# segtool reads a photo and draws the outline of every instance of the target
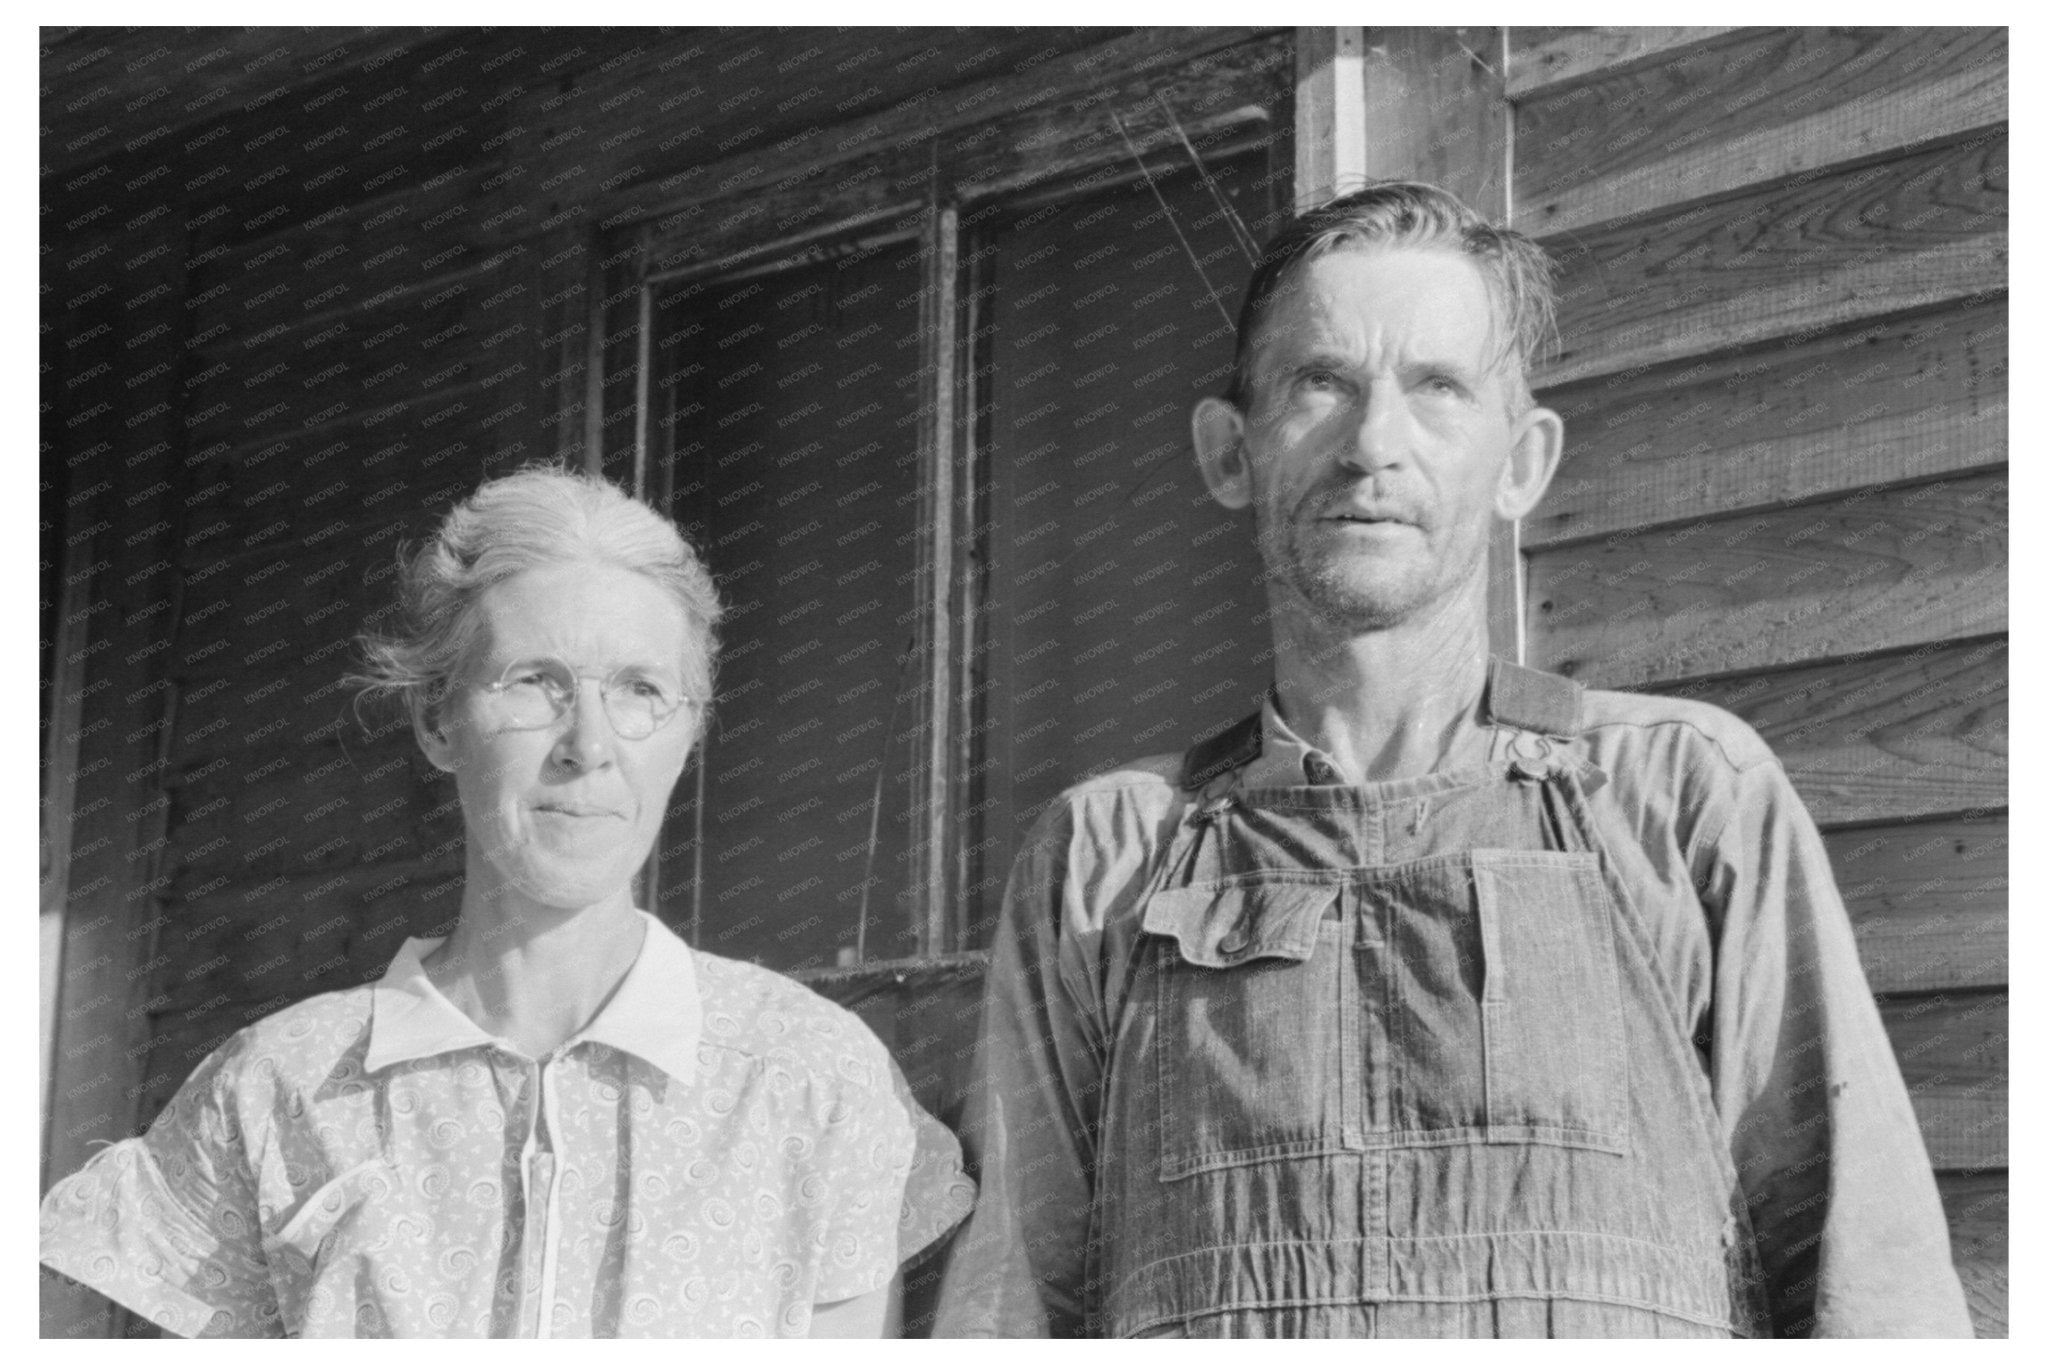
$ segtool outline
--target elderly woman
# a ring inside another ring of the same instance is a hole
[[[467,839],[459,922],[445,940],[408,940],[377,983],[307,999],[237,1034],[199,1067],[144,1137],[114,1144],[47,1195],[42,1216],[44,1262],[182,1335],[800,1336],[880,1334],[896,1268],[958,1222],[973,1200],[953,1137],[914,1104],[883,1047],[857,1019],[777,974],[692,950],[633,902],[632,885],[706,715],[720,610],[710,578],[672,524],[607,484],[551,470],[529,470],[489,483],[455,509],[404,571],[400,633],[369,641],[368,690],[402,698],[427,760],[454,779]]]

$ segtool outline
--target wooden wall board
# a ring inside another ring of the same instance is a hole
[[[1049,108],[1101,89],[1108,80],[1156,77],[1271,31],[1252,28],[1153,28],[1123,34],[1108,30],[981,39],[989,58],[948,79],[944,68],[958,63],[934,62],[941,74],[917,80],[918,65],[888,79],[891,84],[906,82],[894,102],[881,101],[863,115],[856,109],[786,125],[795,130],[778,137],[764,131],[736,141],[701,134],[680,141],[681,117],[649,120],[625,140],[574,159],[583,171],[576,184],[599,187],[591,202],[597,218],[608,224],[657,215],[678,204],[755,197],[790,176],[814,171],[820,181],[857,171],[878,153],[903,148],[929,166],[926,142],[1029,110]],[[623,69],[586,88],[599,105],[639,82]],[[879,70],[881,53],[864,65]],[[781,116],[752,120],[765,125]],[[806,58],[805,71],[820,65]]]
[[[2008,806],[2006,748],[2007,645],[1999,637],[1656,688],[1720,705],[1746,720],[1771,745],[1810,811],[1822,826],[1903,820],[1937,815],[2002,811]]]
[[[1781,28],[1756,31],[1521,101],[1516,108],[1515,173],[1516,226],[1536,235],[1560,233],[1943,139],[2005,122],[2008,54],[2004,28]]]
[[[963,207],[961,230],[972,230],[980,220],[966,205],[985,205],[990,216],[1007,210],[991,201],[1049,181],[1097,173],[1105,183],[1138,175],[1115,119],[1157,171],[1186,161],[1172,124],[1176,119],[1206,160],[1216,158],[1249,136],[1266,136],[1289,89],[1293,58],[1290,34],[1230,46],[1178,67],[1102,83],[1101,71],[1122,71],[1114,64],[1092,69],[1100,88],[1078,87],[1023,109],[982,111],[976,123],[929,138],[861,152],[828,165],[768,163],[744,155],[692,171],[691,183],[710,185],[715,192],[692,197],[669,190],[652,220],[646,251],[651,274],[718,259],[744,247],[781,242],[834,223],[886,224],[917,209],[927,193],[935,160]],[[1269,232],[1272,223],[1250,223],[1254,234]],[[1171,118],[1154,97],[1156,91],[1168,100]],[[628,211],[622,207],[607,219],[617,223]]]
[[[1834,830],[1824,836],[1833,870],[1856,932],[1860,956],[1873,990],[1880,992],[1917,992],[1998,987],[2008,983],[2008,820],[2002,813],[1977,817]]]
[[[1989,633],[2005,628],[2007,481],[2003,471],[1965,475],[1928,483],[1866,488],[1847,497],[1742,516],[1628,531],[1531,554],[1528,574],[1534,657],[1538,665],[1597,685],[1629,687],[1660,680],[1734,672]]]
[[[474,387],[488,408],[494,390],[530,371],[538,363],[535,327],[522,311],[498,308],[504,285],[489,272],[443,284],[429,294],[405,296],[330,325],[308,337],[290,337],[280,344],[211,359],[187,381],[187,426],[195,443],[271,439],[354,413],[462,387]]]
[[[346,868],[443,857],[462,846],[462,824],[451,781],[439,780],[420,754],[408,730],[373,746],[331,741],[290,752],[285,765],[263,773],[279,760],[234,762],[174,785],[166,866],[169,898],[183,901],[239,884]]]
[[[1509,106],[1503,92],[1504,31],[1496,26],[1460,27],[1376,27],[1365,30],[1365,105],[1366,171],[1371,177],[1419,179],[1443,185],[1488,219],[1504,218],[1509,207]]]
[[[1599,375],[2002,290],[2008,269],[2005,213],[2008,136],[2002,127],[1958,141],[1930,146],[1868,166],[1835,167],[1822,174],[1544,240],[1560,268],[1558,326],[1564,343],[1556,359],[1532,377],[1543,389]]]
[[[308,556],[307,570],[326,566],[330,553],[350,545],[362,556],[364,569],[381,568],[393,559],[397,542],[423,535],[456,495],[473,490],[478,482],[545,455],[523,413],[501,407],[498,395],[512,386],[477,384],[431,394],[417,401],[358,409],[312,427],[283,425],[268,439],[216,441],[188,454],[187,531],[180,556],[196,587],[218,574],[248,571],[238,565],[214,566],[227,557],[242,557],[259,569],[289,545]]]
[[[2004,1338],[2009,1332],[2009,1190],[2007,1173],[2000,1171],[1968,1174],[1947,1173],[1937,1177],[1949,1223],[1952,1254],[1979,1338]]]
[[[1725,26],[1605,27],[1524,26],[1509,29],[1507,97],[1520,103],[1585,81],[1611,75],[1647,61],[1660,60],[1698,46],[1715,44],[1736,30]]]
[[[1994,992],[1896,998],[1880,1001],[1880,1012],[1918,1116],[1931,1159],[1938,1170],[1976,1171],[2006,1167],[2008,1158],[2007,1140],[2009,1027],[2007,994]]]
[[[299,28],[234,26],[184,29],[91,27],[45,32],[41,48],[42,109],[41,160],[45,167],[62,168],[104,156],[109,146],[131,136],[138,110],[149,125],[172,133],[240,109],[281,86],[322,74],[344,72],[418,45],[434,36],[431,31],[412,28]]]
[[[300,344],[299,334],[322,331],[410,292],[432,293],[450,280],[503,265],[516,250],[507,228],[521,229],[529,215],[517,214],[507,223],[492,223],[477,207],[486,180],[503,169],[504,148],[500,154],[360,202],[338,205],[307,220],[207,249],[192,265],[190,336],[212,359],[245,355]]]
[[[1631,369],[1540,394],[1566,421],[1566,454],[1559,474],[1538,511],[1522,524],[1527,549],[1575,539],[2001,464],[2007,458],[2007,299],[1995,295],[1934,311],[1903,315],[1709,357]]]
[[[194,1009],[209,1001],[272,1001],[272,1009],[307,995],[355,984],[380,972],[405,935],[452,924],[460,902],[462,857],[458,851],[427,859],[249,879],[169,906],[160,935],[165,949],[148,982],[148,1006],[154,1014]]]

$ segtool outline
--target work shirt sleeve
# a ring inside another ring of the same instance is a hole
[[[1715,1097],[1743,1187],[1777,1334],[1824,1337],[1969,1336],[1972,1328],[1950,1254],[1946,1223],[1916,1118],[1858,958],[1856,944],[1817,829],[1776,759],[1755,740],[1753,755],[1736,754],[1735,778],[1723,787],[1717,829],[1703,827],[1693,855],[1695,875],[1717,926],[1711,1048]]]
[[[1011,872],[987,980],[977,1065],[962,1138],[981,1187],[977,1205],[946,1269],[935,1336],[1070,1337],[1084,1334],[1085,1275],[1103,1052],[1100,994],[1094,983],[1097,933],[1076,910],[1067,882],[1065,812],[1057,807],[1041,822]]]
[[[142,1137],[115,1143],[96,1154],[81,1170],[55,1185],[43,1200],[40,1213],[41,1260],[50,1268],[120,1303],[171,1333],[186,1337],[272,1337],[284,1335],[263,1249],[257,1202],[237,1115],[232,1042],[202,1063]]]

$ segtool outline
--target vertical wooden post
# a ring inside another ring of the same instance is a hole
[[[1510,110],[1505,93],[1505,30],[1493,27],[1451,28],[1405,27],[1366,30],[1362,68],[1364,170],[1373,178],[1422,179],[1450,190],[1481,215],[1496,223],[1509,221],[1511,180]],[[1494,653],[1520,662],[1525,656],[1524,595],[1518,522],[1497,524],[1489,549],[1489,640]]]
[[[1354,27],[1305,27],[1297,30],[1296,51],[1295,146],[1295,208],[1298,213],[1361,185],[1367,172],[1363,29]]]
[[[910,906],[919,956],[948,951],[956,906],[951,906],[949,869],[953,845],[952,792],[954,692],[952,598],[955,502],[955,358],[957,330],[958,211],[940,200],[935,190],[923,244],[926,266],[921,299],[921,373],[923,377],[919,430],[921,503],[919,596],[924,674],[917,689],[914,734],[921,738],[914,781],[913,818],[914,879]]]

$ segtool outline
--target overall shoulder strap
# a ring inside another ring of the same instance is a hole
[[[1487,692],[1487,709],[1489,722],[1562,738],[1575,737],[1582,728],[1581,711],[1583,688],[1575,681],[1555,674],[1539,671],[1496,657],[1491,662]]]
[[[1220,775],[1254,761],[1262,751],[1261,713],[1255,712],[1228,728],[1197,742],[1185,754],[1179,779],[1182,789],[1191,792],[1199,791]]]

